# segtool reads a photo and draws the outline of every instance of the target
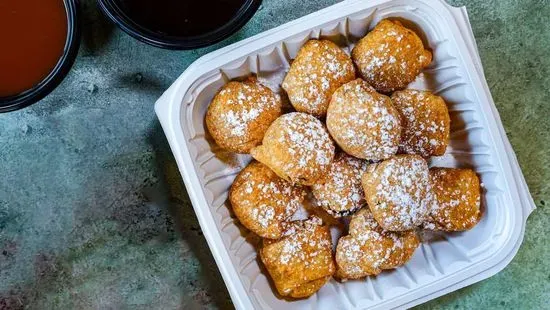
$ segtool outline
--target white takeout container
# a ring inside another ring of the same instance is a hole
[[[238,309],[382,309],[411,307],[491,276],[503,269],[515,255],[522,241],[527,217],[535,207],[513,151],[507,138],[487,85],[465,8],[453,8],[441,0],[417,0],[401,1],[381,0],[363,1],[353,0],[340,3],[206,55],[193,63],[157,101],[155,108],[176,160],[202,229],[235,305]],[[313,296],[305,300],[289,301],[277,298],[259,264],[253,239],[230,215],[227,192],[235,176],[250,160],[249,156],[239,155],[229,159],[214,152],[215,146],[207,139],[204,118],[208,104],[218,90],[229,80],[255,74],[274,89],[278,88],[291,59],[309,38],[327,38],[344,47],[350,47],[380,20],[388,17],[399,17],[408,21],[405,25],[413,28],[433,51],[434,61],[410,87],[428,89],[443,97],[447,102],[451,117],[451,141],[446,155],[431,159],[431,166],[471,167],[478,173],[483,184],[482,204],[483,214],[481,221],[472,231],[431,236],[429,243],[424,241],[411,260],[404,266],[367,279],[342,283],[332,280]]]

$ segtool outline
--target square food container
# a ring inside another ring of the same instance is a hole
[[[173,152],[202,229],[236,307],[240,309],[382,309],[411,307],[494,275],[505,267],[513,258],[522,242],[527,218],[535,207],[513,151],[507,138],[487,85],[465,8],[453,8],[441,0],[413,0],[405,1],[377,0],[369,1],[354,0],[343,2],[211,53],[199,59],[184,72],[156,103],[155,109]],[[310,38],[327,38],[348,50],[383,18],[401,18],[406,26],[415,30],[434,53],[434,61],[409,88],[429,89],[444,98],[448,105],[451,118],[451,140],[445,155],[430,159],[430,166],[474,168],[483,183],[482,206],[483,216],[481,222],[473,229],[464,233],[436,234],[418,248],[413,257],[406,265],[374,277],[342,283],[332,280],[313,296],[305,300],[290,301],[277,298],[257,258],[254,238],[231,217],[228,201],[228,191],[235,176],[251,159],[246,155],[231,155],[218,152],[206,133],[204,118],[208,104],[219,89],[230,80],[254,74],[276,91],[280,91],[281,80],[300,47]]]

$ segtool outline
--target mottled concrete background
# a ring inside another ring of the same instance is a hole
[[[229,39],[209,48],[179,52],[161,50],[139,43],[112,26],[98,11],[94,0],[86,0],[82,2],[84,14],[84,34],[80,55],[72,71],[62,85],[42,102],[24,110],[0,116],[0,309],[173,309],[232,308],[231,302],[200,229],[166,141],[153,111],[153,103],[190,63],[205,53],[315,11],[337,1],[265,0],[262,8],[244,28]],[[429,309],[449,308],[454,309],[488,308],[537,309],[550,308],[550,256],[548,238],[550,234],[550,94],[550,0],[480,0],[476,1],[451,1],[455,5],[467,5],[491,91],[538,208],[529,219],[524,242],[517,256],[507,268],[494,277],[419,307]]]

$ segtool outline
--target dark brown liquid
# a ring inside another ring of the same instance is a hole
[[[231,20],[236,14],[246,1],[244,0],[117,0],[120,6],[127,15],[131,19],[138,24],[154,32],[174,36],[196,36],[216,30]]]
[[[63,53],[67,36],[67,16],[63,0],[0,0],[0,97],[15,95],[33,87],[42,81],[53,69],[61,57]]]

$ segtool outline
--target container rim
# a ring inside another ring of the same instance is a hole
[[[79,4],[79,0],[64,0],[67,17],[67,36],[63,54],[58,61],[56,65],[46,77],[39,83],[30,89],[15,95],[4,97],[0,97],[0,113],[10,112],[24,108],[37,102],[42,99],[54,90],[64,79],[69,72],[75,61],[77,56],[80,44],[81,30]]]
[[[149,29],[133,21],[116,2],[116,0],[98,0],[99,7],[109,19],[125,32],[136,39],[147,44],[164,49],[179,50],[186,50],[208,46],[220,41],[228,37],[239,30],[249,21],[259,8],[263,0],[246,0],[240,9],[231,19],[228,23],[212,31],[196,36],[176,36],[160,34]]]

